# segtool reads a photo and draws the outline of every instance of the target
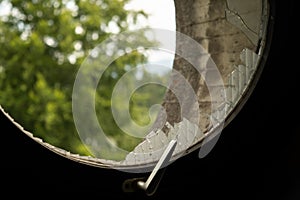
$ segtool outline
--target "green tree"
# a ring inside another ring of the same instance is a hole
[[[72,105],[71,100],[73,83],[79,66],[94,47],[112,34],[128,30],[129,26],[135,23],[139,16],[146,17],[145,12],[139,11],[124,10],[124,5],[130,0],[31,0],[27,1],[17,0],[7,0],[2,2],[10,11],[8,15],[0,16],[0,104],[19,122],[36,136],[53,145],[83,155],[90,155],[89,148],[83,145],[76,131],[72,116]],[[99,88],[99,94],[95,103],[99,106],[99,119],[104,127],[120,145],[125,136],[117,135],[121,132],[112,126],[114,122],[110,110],[109,100],[111,96],[111,90],[116,82],[116,78],[121,76],[125,71],[124,66],[134,67],[146,61],[146,57],[142,53],[133,52],[114,62],[110,70],[114,70],[114,74],[110,71],[106,72],[102,82],[103,87]],[[127,143],[124,148],[131,149],[140,141],[133,138],[131,143]]]

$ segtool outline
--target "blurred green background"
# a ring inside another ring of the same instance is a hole
[[[28,1],[18,0],[7,0],[1,2],[0,6],[8,11],[0,16],[0,103],[9,114],[27,130],[31,132],[36,136],[53,145],[81,155],[92,155],[88,146],[82,143],[75,128],[72,113],[72,90],[76,74],[81,64],[93,48],[111,35],[125,31],[137,23],[138,17],[147,18],[147,14],[142,11],[125,10],[124,6],[130,0],[32,0]],[[112,115],[110,100],[113,87],[121,76],[129,70],[139,65],[147,63],[147,52],[133,51],[115,60],[101,78],[101,87],[97,88],[96,101],[96,108],[99,122],[107,136],[111,139],[121,148],[130,152],[142,139],[127,135],[117,127]],[[165,87],[157,86],[144,86],[135,92],[130,101],[130,113],[133,119],[140,125],[145,125],[149,123],[148,109],[154,103],[161,103],[165,92]],[[108,149],[100,154],[102,158],[121,160],[126,155],[112,155]],[[144,71],[143,76],[159,76]],[[147,40],[143,35],[138,39]]]

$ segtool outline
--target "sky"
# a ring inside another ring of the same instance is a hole
[[[4,1],[0,3],[0,16],[3,16],[9,14],[9,8],[5,2],[6,1]]]
[[[148,19],[148,24],[153,28],[159,28],[171,30],[175,30],[175,11],[174,4],[173,0],[131,0],[131,2],[124,8],[127,9],[142,10],[150,14],[149,18]]]
[[[142,21],[143,24],[148,24],[152,28],[166,29],[169,30],[174,31],[176,30],[175,13],[174,0],[131,0],[131,2],[124,8],[127,9],[142,10],[149,14],[147,21]],[[174,55],[172,54],[160,51],[152,51],[147,59],[152,63],[163,65],[170,68],[172,66]],[[172,43],[174,43],[174,49],[175,47],[175,37],[170,37],[170,39],[173,39]]]

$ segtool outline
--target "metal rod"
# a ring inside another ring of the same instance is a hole
[[[158,171],[160,169],[163,167],[169,162],[172,155],[175,149],[177,142],[176,140],[171,140],[169,144],[163,153],[161,157],[156,165],[150,175],[146,181],[147,182],[142,181],[138,181],[137,184],[140,188],[146,191],[148,188],[150,184],[154,178]]]

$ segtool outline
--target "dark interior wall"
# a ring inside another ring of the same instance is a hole
[[[253,93],[243,108],[237,116],[223,131],[218,143],[210,154],[203,159],[199,159],[196,151],[178,160],[168,168],[157,192],[152,198],[172,198],[182,194],[187,198],[193,197],[197,199],[226,199],[275,199],[289,200],[300,199],[300,144],[299,111],[299,99],[295,94],[299,90],[298,65],[299,67],[297,51],[292,50],[297,42],[296,27],[299,23],[296,18],[296,0],[276,1],[276,8],[275,28],[273,34],[273,40],[265,68]],[[36,143],[23,134],[1,114],[0,118],[1,148],[0,176],[1,184],[1,194],[7,193],[10,197],[17,196],[41,198],[50,196],[57,197],[63,195],[67,197],[78,197],[86,194],[86,199],[93,198],[103,199],[116,197],[127,198],[136,198],[145,197],[142,193],[128,194],[123,193],[121,189],[122,182],[127,178],[138,176],[140,174],[127,174],[118,171],[95,168],[70,161],[51,152]]]

